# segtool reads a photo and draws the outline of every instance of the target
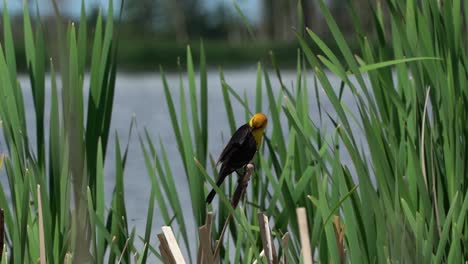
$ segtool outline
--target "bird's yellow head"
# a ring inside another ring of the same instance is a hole
[[[267,116],[262,113],[257,113],[249,120],[249,125],[252,129],[252,134],[254,135],[256,142],[258,148],[260,144],[262,139],[263,133],[267,125],[268,121]]]

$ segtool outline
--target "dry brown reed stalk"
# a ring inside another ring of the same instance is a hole
[[[263,247],[267,261],[267,263],[272,264],[277,264],[278,260],[275,248],[272,239],[271,235],[271,231],[269,225],[268,217],[264,214],[262,213],[258,213],[258,218],[260,231]]]
[[[41,264],[45,264],[46,262],[45,246],[44,229],[43,213],[41,195],[41,190],[40,185],[37,185],[37,189],[38,209],[39,231],[39,241],[40,255],[40,259],[39,263]]]
[[[4,213],[3,209],[0,209],[0,260],[1,260],[3,256],[4,242]]]
[[[267,263],[270,264],[279,264],[278,259],[275,247],[273,241],[272,242],[271,231],[269,225],[268,217],[264,214],[262,213],[258,213],[258,215],[259,227],[262,241],[263,249],[261,253],[260,252],[260,257],[266,257]],[[254,260],[254,264],[258,263]]]
[[[308,224],[307,219],[306,212],[305,208],[301,207],[296,209],[296,213],[297,215],[300,233],[300,238],[302,249],[302,253],[304,261],[303,263],[306,264],[313,264],[312,259],[310,242]]]
[[[71,264],[72,262],[72,254],[69,252],[65,254],[64,261],[63,263],[66,264]]]
[[[215,260],[214,255],[212,251],[211,244],[211,228],[212,224],[213,214],[214,213],[210,212],[207,215],[205,222],[205,225],[199,227],[199,248],[198,252],[197,263],[202,264],[200,263],[205,263],[209,264],[214,263]]]
[[[288,232],[287,232],[283,235],[282,239],[281,244],[283,251],[283,264],[287,264],[288,263],[287,259],[290,236]]]
[[[345,263],[345,249],[343,241],[344,237],[344,225],[341,225],[340,221],[339,216],[334,216],[333,225],[335,233],[337,245],[340,256],[340,263],[343,264]]]
[[[240,200],[245,192],[249,182],[254,169],[254,165],[250,163],[246,165],[244,175],[238,179],[238,185],[231,200],[231,204],[235,210]],[[226,230],[232,217],[232,213],[230,213],[227,218],[224,225],[218,242],[216,245],[214,254],[214,258],[216,259],[219,253],[222,241]]]
[[[158,234],[158,238],[160,242],[159,249],[164,263],[177,264],[182,264],[186,263],[178,244],[172,231],[171,227],[167,226],[162,226],[162,233]]]

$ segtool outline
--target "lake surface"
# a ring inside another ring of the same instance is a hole
[[[136,118],[137,126],[130,138],[128,158],[125,171],[125,196],[130,227],[136,226],[137,235],[143,236],[146,222],[146,217],[151,184],[145,165],[141,148],[139,143],[138,134],[143,135],[145,127],[149,132],[154,142],[158,144],[159,140],[163,140],[171,164],[171,168],[175,178],[182,205],[186,205],[187,216],[191,216],[190,209],[189,194],[185,175],[180,158],[168,113],[161,79],[159,73],[134,74],[122,73],[117,74],[115,98],[105,171],[106,175],[105,183],[108,205],[113,191],[115,174],[114,163],[115,158],[114,145],[114,131],[118,133],[122,147],[125,148],[129,133],[129,128],[132,118]],[[208,77],[209,105],[209,151],[216,159],[229,136],[229,127],[223,99],[219,75],[218,71],[209,71]],[[224,73],[226,82],[241,95],[245,94],[253,107],[255,100],[256,74],[256,67],[239,70],[229,70]],[[20,81],[24,94],[27,113],[29,135],[35,134],[34,121],[34,111],[29,80],[27,76],[21,76]],[[179,74],[168,74],[167,78],[172,91],[177,109],[180,113],[179,94]],[[295,71],[282,71],[283,82],[288,88],[295,87],[296,77]],[[156,207],[154,219],[152,244],[157,245],[155,234],[161,230],[162,220]],[[243,107],[233,99],[233,107],[238,125],[244,121],[245,113]],[[332,108],[323,91],[319,88],[319,93],[323,110],[332,112]],[[46,128],[48,125],[50,86],[50,79],[47,79],[46,104]],[[355,102],[346,90],[342,101],[355,111]],[[315,93],[313,89],[313,77],[310,73],[307,78],[311,98],[311,102],[315,101]],[[277,94],[280,88],[279,82],[275,74],[271,73],[270,78],[273,87]],[[315,122],[319,119],[316,105],[311,103],[311,115]],[[330,77],[333,86],[339,89],[340,81],[334,77]],[[187,100],[189,103],[188,82],[184,75],[184,82]],[[267,100],[265,97],[264,102],[264,112],[269,115]],[[194,232],[195,226],[188,221],[190,234]],[[6,183],[2,174],[2,184]],[[267,135],[272,132],[267,129]],[[88,99],[85,98],[85,107]],[[188,106],[189,117],[191,114]],[[85,84],[87,90],[87,78]],[[33,145],[35,140],[32,136]],[[3,142],[0,146],[5,146]]]

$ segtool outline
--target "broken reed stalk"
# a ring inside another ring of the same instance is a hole
[[[312,258],[310,242],[308,224],[307,220],[306,209],[302,207],[301,208],[297,208],[296,211],[298,222],[300,234],[300,238],[302,249],[302,254],[304,262],[302,263],[307,264],[311,264],[313,263]]]
[[[260,212],[259,214],[258,212],[258,218],[260,231],[263,247],[263,251],[265,254],[266,259],[268,264],[278,264],[278,260],[275,247],[274,246],[271,235],[271,230],[270,230],[268,217],[264,214]]]
[[[185,260],[182,254],[176,239],[172,231],[171,227],[167,226],[162,226],[162,233],[158,234],[158,238],[160,242],[159,249],[164,263],[179,264],[184,264]]]
[[[259,255],[259,258],[254,261],[253,264],[257,264],[259,261],[263,263],[260,259],[265,257],[268,264],[278,264],[279,262],[277,251],[273,242],[269,221],[268,217],[262,213],[258,213],[259,228],[261,237],[262,243],[263,248]],[[289,238],[289,234],[287,231],[282,238],[281,245],[283,249],[283,260],[282,264],[287,264],[287,259]]]
[[[288,248],[289,244],[290,236],[288,232],[286,232],[283,236],[281,241],[281,245],[283,250],[283,264],[287,264],[288,262],[287,258],[288,256]]]
[[[341,225],[341,223],[339,218],[340,217],[335,215],[333,221],[333,228],[334,228],[337,245],[339,251],[340,259],[340,263],[343,264],[346,262],[345,259],[345,250],[343,240],[344,242],[344,225]]]
[[[204,263],[210,264],[215,262],[213,261],[215,261],[211,246],[212,242],[211,235],[211,229],[213,217],[213,213],[212,212],[208,212],[207,217],[206,215],[205,225],[199,227],[199,248],[197,260],[197,263],[201,264]]]
[[[44,229],[43,212],[41,196],[41,186],[37,184],[37,191],[38,207],[39,233],[39,243],[40,255],[40,259],[39,263],[41,264],[45,264],[46,263],[45,242]]]
[[[254,169],[254,165],[250,163],[246,165],[244,175],[238,179],[238,185],[231,200],[231,204],[234,209],[236,208],[243,195],[245,192],[249,182]],[[214,258],[216,259],[219,253],[225,232],[230,221],[232,217],[232,213],[229,213],[224,225],[217,244],[216,245],[214,254]]]
[[[1,261],[3,256],[4,242],[4,213],[3,209],[0,209],[0,261]]]

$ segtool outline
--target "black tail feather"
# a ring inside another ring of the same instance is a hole
[[[222,165],[221,168],[219,175],[219,177],[216,183],[217,186],[219,187],[223,182],[226,177],[231,173],[232,173],[232,169],[230,169]],[[212,204],[211,203],[214,198],[216,194],[216,193],[215,189],[212,189],[208,195],[206,199],[206,203],[208,204]]]
[[[211,204],[212,200],[213,200],[216,194],[215,190],[213,188],[210,193],[208,195],[206,199],[206,203],[209,204]]]

